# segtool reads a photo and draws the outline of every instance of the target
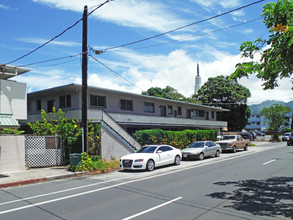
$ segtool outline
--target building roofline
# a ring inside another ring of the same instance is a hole
[[[219,107],[205,105],[188,102],[175,100],[158,97],[144,95],[122,91],[105,88],[93,86],[88,86],[89,89],[97,89],[114,93],[121,93],[127,95],[139,97],[142,97],[155,100],[160,100],[164,101],[190,105],[200,107],[213,109],[217,111],[230,111],[230,110]],[[70,87],[75,88],[81,88],[82,86],[81,84],[73,83],[65,85],[50,88],[42,90],[36,91],[27,94],[30,95],[41,93],[47,93],[48,91],[52,91],[57,89],[61,89]]]
[[[6,79],[22,74],[30,71],[31,70],[21,67],[20,67],[4,64],[0,64],[0,79]]]

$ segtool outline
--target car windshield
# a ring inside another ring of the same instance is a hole
[[[223,140],[232,140],[236,139],[235,136],[231,135],[232,136],[226,135],[228,136],[223,136]]]
[[[154,153],[157,148],[158,147],[152,146],[146,146],[142,147],[139,151],[138,149],[137,153]]]
[[[188,148],[203,148],[204,146],[204,142],[196,142],[192,143],[189,147],[188,145]]]
[[[290,136],[290,133],[286,133],[282,136]]]

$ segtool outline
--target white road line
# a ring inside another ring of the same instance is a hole
[[[154,176],[149,176],[138,179],[127,181],[123,183],[116,184],[109,186],[89,191],[81,193],[74,194],[69,196],[62,197],[38,203],[20,207],[3,211],[0,211],[0,215],[16,211],[33,207],[46,204],[63,200],[92,193],[108,189],[113,188],[131,183],[137,182],[141,181],[155,178],[163,176],[180,172],[200,167],[217,163],[243,157],[251,154],[244,154],[245,155],[241,155],[233,157],[226,158],[222,160],[219,160],[207,163],[200,164],[193,166],[171,171],[166,173],[157,174]],[[256,153],[258,152],[253,152],[252,154]]]
[[[263,163],[263,165],[266,165],[272,162],[276,161],[276,159],[272,159],[274,160],[271,160],[267,162]]]
[[[43,194],[38,195],[24,198],[10,201],[6,202],[0,203],[0,206],[9,204],[21,201],[32,199],[43,197],[47,196],[61,193],[71,191],[78,189],[94,186],[103,184],[105,183],[117,181],[125,179],[126,178],[122,178],[118,179],[114,179],[101,182],[85,185],[68,189],[58,191],[49,193]]]
[[[122,219],[123,220],[129,220],[145,214],[152,211],[167,205],[172,203],[183,198],[184,197],[179,197],[177,198],[176,198],[160,205],[154,207],[141,212],[126,218]]]

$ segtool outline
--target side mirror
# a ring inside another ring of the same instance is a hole
[[[162,150],[158,150],[157,153],[162,153]]]

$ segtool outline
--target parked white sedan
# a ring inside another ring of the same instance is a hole
[[[168,145],[146,145],[148,146],[143,146],[140,150],[135,153],[129,154],[122,157],[121,156],[120,163],[120,167],[126,170],[146,170],[150,171],[154,170],[155,167],[157,167],[170,164],[179,165],[182,157],[181,151],[180,150]]]

